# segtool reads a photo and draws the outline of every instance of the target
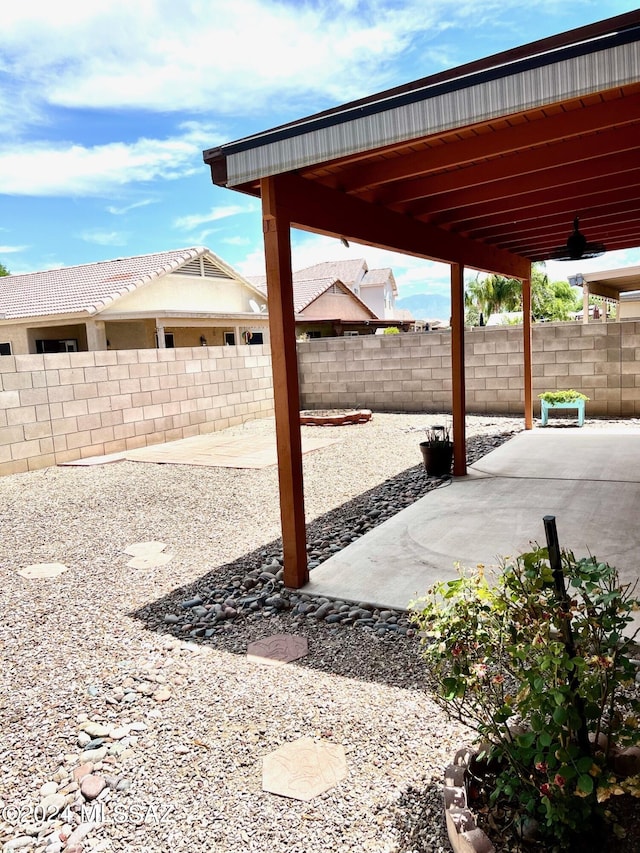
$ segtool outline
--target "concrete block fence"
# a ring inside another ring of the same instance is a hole
[[[23,472],[91,456],[107,454],[215,431],[253,418],[273,415],[273,389],[270,354],[261,346],[245,347],[206,347],[83,352],[61,354],[4,356],[0,358],[0,475]]]
[[[105,351],[0,357],[0,475],[24,472],[89,456],[106,454],[218,430],[254,418],[274,415],[270,352],[261,346]],[[393,335],[314,339],[297,344],[302,409],[367,408],[375,411],[438,412],[451,410],[451,352],[449,331]],[[540,405],[535,395],[547,390],[574,388],[590,396],[586,417],[640,417],[640,322],[630,320],[617,323],[569,324],[542,324],[533,326],[534,413],[539,417]],[[468,331],[465,340],[467,409],[472,413],[522,414],[524,405],[522,337],[521,327],[493,327]]]
[[[298,343],[298,357],[303,409],[364,407],[375,411],[438,412],[451,410],[451,339],[449,331],[397,335],[317,339]],[[586,394],[591,399],[586,408],[586,416],[617,417],[640,416],[640,322],[630,320],[617,323],[575,324],[571,323],[535,324],[532,335],[532,364],[535,416],[540,415],[540,404],[536,395],[548,390],[573,388]],[[522,327],[507,326],[476,328],[465,333],[466,391],[467,410],[472,413],[522,414],[524,404]]]

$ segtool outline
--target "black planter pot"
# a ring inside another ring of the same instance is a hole
[[[444,476],[450,474],[453,457],[453,445],[450,443],[433,445],[429,442],[420,442],[420,448],[422,453],[424,466],[426,473],[430,476]]]

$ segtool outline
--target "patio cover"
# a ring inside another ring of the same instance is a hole
[[[613,302],[618,303],[623,293],[637,293],[640,289],[640,266],[634,266],[605,271],[600,271],[584,274],[578,274],[568,278],[571,285],[583,285],[584,305],[583,311],[584,323],[588,322],[589,295],[594,295]]]
[[[527,429],[532,425],[530,279],[532,262],[547,259],[566,242],[575,215],[590,242],[601,242],[610,250],[637,246],[640,229],[640,156],[640,9],[484,59],[203,152],[214,183],[262,198],[274,382],[285,571],[288,586],[300,587],[308,580],[299,422],[299,402],[292,289],[290,227],[294,227],[451,264],[454,475],[466,474],[465,448],[464,317],[463,290],[465,266],[523,280],[524,417]]]

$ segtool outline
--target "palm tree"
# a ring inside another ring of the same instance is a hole
[[[519,280],[507,278],[497,275],[490,275],[481,280],[477,278],[469,285],[465,294],[465,304],[469,307],[475,306],[478,311],[488,317],[492,314],[504,311],[513,311],[521,308],[521,284]]]

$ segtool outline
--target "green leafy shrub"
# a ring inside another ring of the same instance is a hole
[[[589,397],[582,393],[571,389],[567,390],[560,390],[544,392],[538,395],[539,399],[549,403],[566,403],[580,400],[589,401]]]
[[[546,549],[537,548],[504,565],[494,583],[489,583],[481,566],[474,572],[460,572],[459,579],[436,584],[424,599],[414,605],[428,665],[439,688],[438,698],[450,714],[478,731],[499,768],[491,804],[508,803],[522,821],[536,820],[550,850],[584,849],[574,847],[576,832],[590,832],[599,826],[609,795],[626,793],[640,797],[639,778],[618,779],[607,761],[613,744],[621,748],[638,742],[637,700],[633,688],[636,671],[631,659],[632,640],[624,635],[640,602],[633,597],[634,588],[619,585],[616,569],[593,558],[578,559],[566,552],[562,557],[569,598],[563,600],[556,589]]]
[[[398,327],[388,327],[384,329],[383,334],[386,335],[395,335],[400,334],[400,331]]]

